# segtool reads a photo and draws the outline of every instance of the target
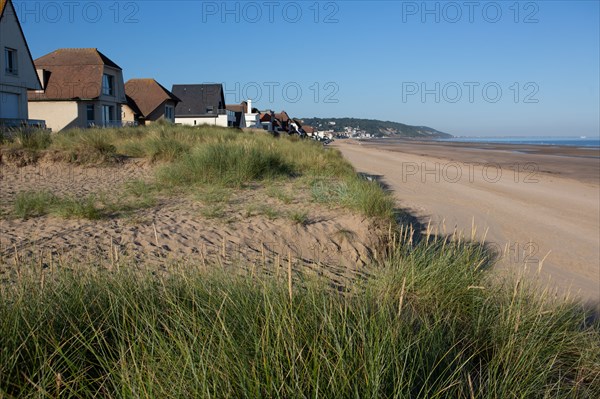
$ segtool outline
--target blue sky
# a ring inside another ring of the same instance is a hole
[[[297,117],[355,117],[391,120],[414,125],[425,125],[456,135],[513,135],[598,136],[600,132],[600,10],[598,1],[509,1],[483,2],[342,1],[35,1],[14,1],[34,59],[61,47],[96,47],[123,68],[125,78],[153,77],[169,89],[173,83],[219,82],[225,85],[227,103],[234,103],[253,96],[255,105],[263,109],[285,110]]]

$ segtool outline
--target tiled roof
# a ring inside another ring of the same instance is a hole
[[[29,92],[29,100],[56,100],[89,99],[97,98],[101,95],[102,85],[102,77],[105,65],[121,70],[119,66],[95,48],[80,48],[78,49],[60,49],[39,58],[34,61],[36,68],[47,70],[48,76],[44,93]]]
[[[62,48],[54,51],[35,60],[36,65],[51,66],[66,66],[64,65],[75,66],[102,65],[109,66],[120,70],[121,68],[115,63],[95,48]]]
[[[226,105],[226,109],[233,112],[242,113],[247,113],[247,103],[243,102],[240,104],[230,104]]]
[[[276,113],[274,117],[282,122],[288,122],[290,118],[289,118],[288,114],[284,111],[279,112],[281,113]]]
[[[153,79],[132,79],[125,83],[125,88],[128,104],[132,105],[131,102],[141,112],[142,116],[147,117],[158,107],[166,101],[171,100],[178,104],[181,100]]]

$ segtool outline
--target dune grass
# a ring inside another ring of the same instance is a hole
[[[491,284],[486,277],[487,256],[481,245],[422,242],[416,246],[398,245],[385,264],[366,280],[356,283],[343,292],[332,289],[328,282],[304,275],[295,275],[291,289],[288,280],[254,274],[234,275],[215,270],[202,272],[191,265],[165,277],[129,272],[67,271],[42,278],[35,267],[15,284],[0,288],[0,397],[154,397],[158,398],[195,397],[460,398],[596,398],[600,393],[600,326],[586,323],[586,313],[574,303],[553,301],[528,289],[522,282],[505,286]]]
[[[60,196],[46,190],[34,191],[26,191],[18,193],[14,201],[12,215],[19,218],[26,219],[48,215],[69,218],[95,220],[103,219],[118,214],[126,214],[132,211],[153,206],[157,203],[156,188],[148,183],[138,180],[126,183],[123,193],[118,197],[110,199],[103,193],[86,195],[81,197],[73,196]]]
[[[114,162],[126,157],[141,157],[157,164],[157,189],[162,191],[203,190],[207,187],[215,187],[239,189],[252,183],[303,178],[319,182],[325,191],[339,193],[322,202],[344,206],[368,216],[391,221],[393,217],[393,200],[389,194],[382,191],[376,182],[369,182],[359,177],[351,166],[338,151],[325,148],[318,143],[286,137],[275,138],[264,132],[242,132],[225,128],[205,126],[197,128],[164,124],[156,124],[148,127],[109,129],[74,129],[52,134],[44,132],[28,132],[29,142],[17,138],[3,145],[14,149],[25,148],[34,148],[38,155],[46,151],[52,159],[80,164]],[[289,204],[292,199],[283,193],[272,191],[272,195]]]
[[[500,283],[487,272],[493,260],[483,245],[456,240],[413,240],[402,226],[398,239],[389,240],[388,256],[368,270],[370,275],[338,291],[328,281],[296,273],[291,284],[288,276],[226,273],[217,267],[202,271],[194,264],[184,264],[167,274],[136,272],[125,265],[113,272],[102,271],[102,259],[93,267],[72,264],[51,266],[56,271],[49,274],[45,264],[17,265],[18,278],[0,285],[0,398],[177,397],[476,398],[594,398],[600,397],[600,327],[580,305],[528,286],[522,277]],[[208,216],[219,217],[231,194],[246,185],[293,179],[309,186],[314,201],[349,208],[368,216],[393,222],[395,202],[377,183],[358,176],[341,154],[310,142],[214,128],[198,129],[160,125],[151,128],[73,131],[50,136],[52,141],[41,146],[70,162],[110,161],[123,156],[145,157],[159,164],[156,183],[133,181],[126,186],[126,195],[136,203],[153,204],[161,190],[191,190],[204,205]],[[13,210],[24,218],[51,213],[66,215],[102,215],[129,207],[127,200],[110,205],[94,198],[61,198],[47,192],[21,193]],[[287,215],[294,223],[307,224],[309,214],[298,210]],[[248,216],[269,211],[264,203],[248,209]],[[290,197],[272,189],[271,196],[285,202]],[[338,231],[339,235],[352,240],[352,232]]]
[[[378,182],[374,181],[370,181],[358,175],[354,175],[342,180],[317,178],[312,181],[310,187],[313,200],[319,203],[341,205],[359,212],[369,217],[375,217],[387,220],[393,220],[395,203],[393,199],[388,192],[384,191]]]
[[[96,197],[92,195],[81,198],[71,197],[59,197],[47,191],[29,191],[19,193],[16,198],[14,205],[14,215],[24,219],[50,214],[67,218],[80,218],[92,220],[96,220],[101,218],[101,212],[97,205],[97,201]]]

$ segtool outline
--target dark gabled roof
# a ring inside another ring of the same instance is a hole
[[[17,25],[18,25],[19,31],[24,42],[28,57],[32,66],[34,63],[27,41],[25,37],[18,17],[15,12],[15,17]],[[7,6],[10,1],[11,6],[14,12],[14,5],[11,0],[0,0],[0,20],[3,18],[5,11],[8,7]],[[41,89],[42,87],[41,83],[36,73],[35,73],[38,86],[36,87],[28,87],[28,89]]]
[[[176,117],[196,116],[211,115],[207,110],[210,106],[215,112],[218,110],[225,110],[225,99],[222,84],[191,84],[187,85],[173,85],[171,92],[176,95],[181,101],[175,108],[175,113]]]
[[[67,49],[59,49],[35,60],[36,69],[44,69],[48,74],[48,79],[43,93],[29,92],[29,100],[59,100],[92,99],[98,98],[101,94],[102,86],[102,79],[105,65],[120,70],[119,66],[95,48],[71,48]]]
[[[178,104],[181,100],[168,90],[161,85],[154,79],[131,79],[125,83],[125,88],[128,104],[131,106],[133,102],[132,110],[135,106],[140,112],[140,116],[147,117],[155,110],[166,101],[171,100]]]

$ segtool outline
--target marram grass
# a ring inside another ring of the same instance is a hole
[[[226,128],[206,126],[198,127],[177,126],[168,124],[155,124],[147,127],[104,129],[74,129],[51,134],[41,131],[19,135],[3,144],[1,148],[34,152],[36,159],[45,154],[55,161],[73,162],[78,164],[115,162],[128,157],[144,158],[156,164],[157,188],[167,191],[186,189],[201,190],[207,187],[236,188],[258,182],[278,180],[289,180],[303,177],[321,182],[329,190],[336,190],[344,195],[328,197],[328,204],[345,206],[366,216],[392,221],[394,202],[390,194],[383,191],[377,183],[360,178],[339,151],[328,149],[310,140],[294,140],[288,137],[275,138],[265,132],[243,132]],[[87,208],[89,212],[74,212],[88,218],[107,216],[106,212],[94,215],[91,199]],[[20,198],[21,202],[34,202],[45,193],[28,193],[32,199]],[[31,217],[21,210],[16,210],[16,214],[22,217]],[[37,212],[41,215],[49,212]]]
[[[24,277],[0,290],[0,397],[45,397],[56,398],[115,397],[122,398],[229,397],[427,398],[597,398],[600,393],[600,329],[576,303],[552,301],[520,284],[503,286],[490,283],[485,276],[486,255],[480,245],[424,242],[415,246],[399,245],[381,268],[374,269],[371,276],[339,292],[326,281],[297,275],[290,286],[287,277],[229,274],[217,269],[201,272],[193,265],[183,265],[187,271],[164,276],[129,272],[62,271],[46,277]]]
[[[480,244],[425,239],[412,241],[405,228],[399,232],[403,240],[391,239],[387,257],[370,268],[365,279],[354,281],[342,291],[332,288],[331,282],[307,277],[227,274],[215,265],[213,271],[199,271],[196,264],[181,264],[179,273],[159,274],[132,271],[132,265],[122,265],[118,272],[99,271],[98,265],[62,265],[57,272],[40,271],[44,264],[17,264],[18,278],[0,283],[0,398],[205,398],[298,398],[600,398],[600,325],[578,302],[560,299],[525,284],[525,278],[500,283],[486,271],[494,261]],[[191,187],[217,211],[220,199],[239,186],[258,181],[303,177],[310,181],[314,201],[348,207],[371,217],[393,220],[394,201],[377,183],[360,178],[338,152],[326,150],[314,143],[206,127],[199,129],[162,125],[141,129],[75,130],[46,137],[26,137],[2,145],[30,151],[52,151],[54,156],[70,162],[110,161],[122,156],[143,157],[160,164],[157,184],[130,182],[127,193],[151,205],[160,187]],[[15,203],[15,212],[26,218],[53,212],[80,213],[71,201],[46,193],[23,194]],[[125,206],[100,204],[104,213]],[[304,223],[308,215],[289,216]]]

